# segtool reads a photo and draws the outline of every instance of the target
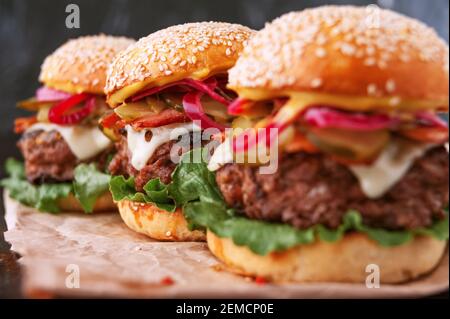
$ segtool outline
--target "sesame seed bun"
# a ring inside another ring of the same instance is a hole
[[[101,35],[95,36],[87,36],[69,40],[46,58],[41,68],[39,79],[45,86],[70,93],[85,93],[102,94],[106,79],[106,73],[107,67],[118,53],[128,47],[134,40],[123,37],[117,37]]]
[[[229,72],[229,87],[239,93],[240,97],[254,98],[279,95],[288,92],[307,92],[332,95],[368,97],[381,99],[392,98],[414,101],[430,101],[430,107],[448,110],[449,68],[449,54],[448,45],[430,28],[418,21],[388,10],[371,7],[337,6],[325,6],[286,14],[269,24],[252,38],[234,67]],[[266,95],[254,93],[264,91]]]
[[[127,200],[123,200],[116,203],[121,216],[126,225],[131,229],[137,232],[148,236],[154,239],[162,241],[205,241],[206,237],[205,232],[197,230],[192,231],[188,229],[188,225],[180,208],[179,208],[173,213],[162,210],[152,204],[147,204],[135,202]]]
[[[241,25],[215,22],[204,22],[200,23],[191,23],[169,27],[151,34],[143,38],[118,55],[108,70],[105,92],[108,97],[108,103],[113,107],[118,105],[128,98],[144,88],[162,85],[185,78],[192,78],[200,80],[216,74],[225,72],[234,65],[248,38],[253,34],[252,30]]]
[[[405,282],[431,272],[439,263],[447,247],[447,242],[428,237],[417,237],[407,244],[395,247],[383,247],[371,240],[366,235],[359,233],[350,233],[336,243],[329,243],[318,241],[309,245],[301,245],[282,252],[275,252],[265,256],[261,256],[253,253],[247,247],[235,245],[232,240],[218,237],[210,231],[207,231],[207,243],[209,248],[214,255],[228,266],[230,270],[239,274],[249,276],[258,276],[278,282],[342,282],[365,283],[371,271],[366,272],[367,265],[378,265],[380,272],[380,282],[388,284]]]

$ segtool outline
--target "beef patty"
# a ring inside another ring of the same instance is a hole
[[[159,146],[155,151],[143,169],[138,170],[133,167],[131,163],[131,153],[129,152],[126,135],[122,135],[120,140],[116,144],[117,152],[110,164],[108,168],[111,174],[114,175],[133,176],[135,179],[135,187],[137,191],[143,191],[143,188],[149,180],[159,178],[163,183],[167,184],[171,182],[172,178],[171,176],[177,165],[178,164],[171,159],[171,151],[175,144],[177,144],[173,152],[177,151],[178,156],[192,149],[193,145],[197,145],[197,143],[205,143],[200,136],[191,134],[190,139],[177,140],[173,140]]]
[[[173,162],[170,157],[170,151],[175,141],[168,142],[158,147],[143,169],[139,171],[132,166],[130,159],[131,155],[128,149],[126,138],[124,136],[116,145],[117,152],[109,166],[109,170],[112,175],[116,175],[133,176],[135,179],[135,187],[137,191],[143,191],[143,188],[150,179],[159,178],[163,183],[168,184],[171,180],[171,175],[177,164]]]
[[[333,229],[340,225],[343,215],[350,209],[357,210],[362,216],[364,223],[370,226],[393,230],[404,229],[411,229],[430,226],[434,220],[445,218],[443,209],[447,207],[449,199],[449,188],[448,183],[449,165],[448,154],[443,146],[431,150],[422,158],[418,159],[406,175],[387,193],[381,198],[375,200],[367,198],[362,191],[358,181],[348,168],[323,155],[302,153],[288,155],[281,159],[277,173],[269,175],[258,174],[258,169],[241,165],[229,164],[218,171],[216,177],[218,185],[228,205],[235,208],[251,218],[290,224],[299,229],[304,229],[316,224],[322,224]]]
[[[23,135],[19,141],[18,146],[21,151],[25,161],[25,168],[28,181],[35,184],[54,182],[65,182],[73,180],[74,174],[74,170],[80,162],[72,152],[60,133],[54,130],[50,131],[36,130]],[[97,156],[84,162],[88,163],[93,162],[97,163],[99,168],[103,170],[105,168],[108,156],[111,152],[110,148]]]

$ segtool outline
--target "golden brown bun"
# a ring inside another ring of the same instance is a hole
[[[69,40],[46,58],[41,68],[39,79],[42,82],[48,87],[71,93],[84,93],[102,94],[106,79],[106,71],[108,66],[116,55],[135,41],[124,37],[117,37],[101,35],[95,36],[87,36]]]
[[[108,103],[113,107],[121,103],[127,98],[142,88],[131,90],[125,95],[111,100],[110,97],[117,91],[133,84],[145,82],[146,87],[164,84],[188,77],[198,79],[202,79],[215,74],[225,72],[233,66],[247,40],[255,32],[250,29],[241,25],[215,22],[202,22],[200,23],[191,23],[169,27],[151,34],[143,38],[118,55],[112,64],[108,72],[105,92],[108,96]]]
[[[215,256],[229,267],[231,271],[248,276],[258,276],[278,282],[344,282],[365,283],[367,276],[372,272],[366,272],[366,267],[371,264],[378,265],[380,272],[380,283],[399,283],[414,279],[433,270],[439,262],[447,246],[447,241],[440,241],[430,237],[416,237],[411,243],[391,248],[382,247],[362,233],[355,233],[347,234],[341,241],[334,243],[318,242],[308,245],[301,245],[287,251],[274,253],[264,256],[256,255],[246,247],[236,245],[229,239],[218,237],[209,230],[207,236],[208,247]]]
[[[107,192],[98,198],[94,206],[93,213],[104,212],[108,212],[117,211],[117,205],[113,201],[111,194]],[[71,194],[67,197],[59,200],[58,205],[61,210],[67,212],[85,212],[77,199]]]
[[[122,200],[117,203],[121,217],[127,226],[138,233],[144,234],[154,239],[165,241],[205,241],[206,237],[205,232],[197,230],[191,231],[188,229],[188,225],[180,209],[178,209],[173,213],[162,210],[152,204],[147,204],[135,202],[127,200]]]
[[[443,107],[448,110],[449,66],[448,45],[430,28],[418,21],[388,10],[348,6],[325,6],[286,14],[269,24],[252,38],[233,68],[229,72],[230,87],[239,93],[256,89],[278,92],[279,91],[311,92],[335,95],[365,96],[382,98],[395,97],[412,100],[429,100],[444,103]]]

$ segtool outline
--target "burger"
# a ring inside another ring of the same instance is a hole
[[[226,88],[227,72],[234,64],[253,31],[241,25],[215,22],[201,22],[174,26],[158,31],[143,38],[118,55],[109,68],[105,90],[107,101],[113,112],[101,119],[101,126],[116,143],[117,152],[108,168],[113,176],[110,183],[110,189],[123,220],[129,228],[155,239],[169,241],[205,241],[205,232],[189,226],[181,209],[185,203],[200,196],[187,176],[189,172],[177,169],[183,154],[187,154],[192,149],[204,145],[214,133],[205,138],[205,130],[221,133],[230,123],[231,116],[227,113],[227,107],[236,96]],[[180,179],[180,174],[188,179]]]
[[[106,104],[103,89],[105,84],[107,67],[117,53],[132,44],[133,40],[121,37],[99,35],[82,37],[70,40],[45,59],[41,71],[39,79],[43,86],[36,90],[36,96],[18,103],[19,107],[36,113],[32,117],[18,118],[15,122],[15,132],[22,135],[17,144],[24,158],[24,164],[13,159],[7,160],[6,171],[11,176],[0,183],[8,190],[10,196],[23,204],[48,212],[55,213],[61,211],[78,211],[91,212],[117,210],[108,191],[109,176],[104,172],[114,146],[98,127],[98,120],[109,108]]]
[[[207,174],[200,170],[188,177],[221,195],[206,195],[184,206],[184,215],[193,224],[208,229],[207,242],[212,253],[232,270],[242,274],[277,281],[302,282],[364,282],[373,269],[378,269],[381,283],[397,283],[407,281],[429,272],[438,264],[446,248],[448,236],[449,166],[447,150],[444,145],[448,142],[448,125],[438,114],[448,112],[449,61],[448,45],[431,29],[417,21],[393,12],[379,9],[377,25],[372,25],[365,8],[346,6],[328,6],[287,14],[273,21],[251,39],[233,68],[229,72],[229,87],[239,96],[228,108],[229,113],[237,117],[232,124],[235,129],[215,151],[208,165],[211,172]],[[262,155],[277,153],[276,170],[267,172],[269,161],[253,160],[249,155],[256,147]]]

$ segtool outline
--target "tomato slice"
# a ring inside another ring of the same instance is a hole
[[[416,128],[400,131],[400,135],[401,134],[406,137],[417,141],[429,143],[443,143],[448,141],[449,137],[448,128],[444,127],[416,127]]]
[[[118,125],[115,125],[122,120],[121,119],[116,113],[112,112],[102,117],[99,122],[100,126],[106,128],[112,128]]]
[[[174,109],[168,108],[157,114],[153,114],[136,120],[131,122],[131,126],[136,130],[147,128],[157,127],[170,124],[177,123],[182,123],[191,121],[185,114]]]

